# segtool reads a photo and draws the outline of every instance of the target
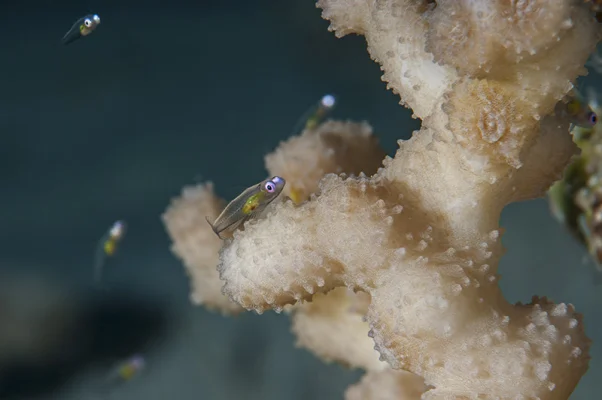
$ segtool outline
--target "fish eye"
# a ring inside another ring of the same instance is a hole
[[[590,113],[589,119],[590,123],[595,124],[597,123],[597,116],[594,112]]]
[[[273,193],[275,190],[275,186],[273,182],[269,181],[270,182],[266,182],[264,186],[265,190],[269,193]]]
[[[321,99],[321,103],[324,107],[329,108],[333,107],[336,101],[334,96],[329,94],[322,97],[324,98]]]
[[[92,23],[90,19],[86,19],[84,22],[84,23],[86,27],[90,27],[90,26]]]

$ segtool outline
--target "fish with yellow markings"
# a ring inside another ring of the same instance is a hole
[[[89,14],[77,20],[67,33],[66,33],[62,39],[62,44],[67,45],[83,37],[87,36],[93,32],[97,28],[100,23],[100,17],[96,14]]]
[[[111,257],[115,255],[119,244],[122,240],[126,231],[126,222],[119,220],[113,224],[109,230],[101,239],[98,244],[95,259],[95,283],[100,283],[103,268],[107,257]]]
[[[286,183],[284,179],[278,176],[274,176],[248,188],[228,204],[222,212],[212,224],[206,216],[208,223],[219,238],[223,240],[222,232],[231,232],[235,230],[245,222],[257,215],[281,193]]]
[[[557,104],[555,112],[560,115],[569,118],[571,123],[570,132],[574,126],[584,128],[590,128],[596,125],[598,118],[596,113],[592,109],[586,99],[575,90],[575,95],[566,103],[560,102]]]
[[[335,95],[327,94],[322,97],[318,103],[311,106],[305,111],[294,127],[292,132],[289,136],[297,135],[303,126],[305,130],[311,130],[315,129],[320,125],[333,109],[336,103]]]

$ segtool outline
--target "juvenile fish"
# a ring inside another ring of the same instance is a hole
[[[85,36],[87,36],[91,33],[97,28],[100,23],[100,19],[98,15],[94,14],[89,14],[77,20],[70,30],[66,33],[62,39],[62,43],[65,45],[69,44]]]
[[[322,97],[318,105],[312,108],[312,113],[307,120],[305,124],[305,129],[315,129],[324,119],[335,106],[336,100],[334,96],[329,94]]]
[[[597,121],[597,114],[592,109],[586,100],[578,95],[569,100],[566,104],[561,102],[558,103],[556,107],[556,113],[558,113],[569,118],[572,125],[578,126],[584,128],[590,128],[596,125]]]
[[[95,256],[94,276],[96,284],[100,282],[103,268],[107,257],[112,257],[116,252],[119,244],[125,235],[126,229],[126,222],[119,220],[114,223],[105,235],[103,235],[98,244]]]
[[[225,231],[233,231],[246,221],[259,213],[281,193],[286,183],[284,179],[278,176],[274,176],[248,188],[228,204],[222,212],[212,224],[206,216],[208,223],[219,238],[222,239],[221,233]]]
[[[330,94],[327,94],[322,97],[318,103],[311,106],[306,110],[295,124],[290,136],[298,134],[302,127],[306,130],[313,130],[321,123],[322,123],[335,106],[336,102],[336,97]]]

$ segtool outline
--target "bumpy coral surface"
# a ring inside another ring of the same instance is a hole
[[[386,154],[379,146],[377,138],[373,135],[371,127],[366,123],[344,122],[331,120],[324,123],[314,130],[305,130],[300,136],[295,136],[280,144],[277,150],[265,157],[265,165],[270,174],[284,177],[287,181],[283,194],[297,203],[307,200],[311,194],[317,191],[319,181],[326,173],[344,173],[357,175],[361,173],[370,174],[376,172]]]
[[[472,0],[322,0],[318,3],[337,36],[356,33],[365,35],[371,56],[383,66],[383,78],[424,123],[409,141],[400,141],[397,156],[385,160],[384,167],[370,177],[326,176],[319,184],[319,193],[300,206],[290,202],[276,203],[265,218],[246,225],[221,251],[219,270],[225,293],[244,308],[261,312],[284,307],[343,286],[371,296],[366,318],[377,351],[394,369],[404,369],[423,377],[429,387],[422,399],[567,399],[588,366],[588,342],[579,316],[570,304],[554,304],[544,298],[534,298],[530,304],[508,304],[498,288],[496,270],[502,251],[498,222],[502,208],[510,202],[540,197],[560,173],[575,150],[568,134],[568,121],[550,115],[557,101],[567,94],[601,35],[597,24],[583,3],[567,0],[484,1]]]
[[[270,176],[276,175],[284,177],[287,182],[283,195],[291,197],[296,203],[308,200],[310,194],[316,191],[319,180],[327,173],[371,174],[376,172],[385,154],[372,132],[372,128],[366,123],[328,121],[312,130],[305,130],[301,134],[281,143],[275,151],[264,158]],[[205,219],[214,220],[227,204],[214,193],[213,183],[209,182],[200,185],[185,187],[179,197],[173,199],[170,205],[162,216],[162,220],[173,243],[172,252],[181,259],[192,281],[191,300],[194,304],[205,305],[208,309],[217,310],[225,314],[236,314],[244,309],[221,293],[222,282],[217,271],[218,255],[223,243],[214,233]]]
[[[388,370],[368,372],[359,383],[354,385],[347,389],[345,396],[345,400],[418,400],[425,389],[424,383],[413,374],[403,371]]]
[[[218,253],[222,246],[222,241],[215,234],[204,218],[208,216],[210,220],[214,220],[225,206],[224,201],[215,195],[212,182],[208,182],[202,185],[185,187],[182,191],[181,196],[172,200],[171,204],[163,215],[162,219],[173,242],[172,252],[181,259],[191,279],[192,287],[190,298],[194,304],[203,304],[209,309],[218,310],[225,314],[235,314],[241,312],[242,308],[221,293],[221,283],[215,267],[218,261]]]

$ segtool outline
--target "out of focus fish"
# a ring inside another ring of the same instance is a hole
[[[100,17],[96,14],[89,14],[77,20],[70,30],[66,33],[62,39],[62,43],[65,45],[69,44],[85,36],[87,36],[91,33],[97,28],[100,23]]]

